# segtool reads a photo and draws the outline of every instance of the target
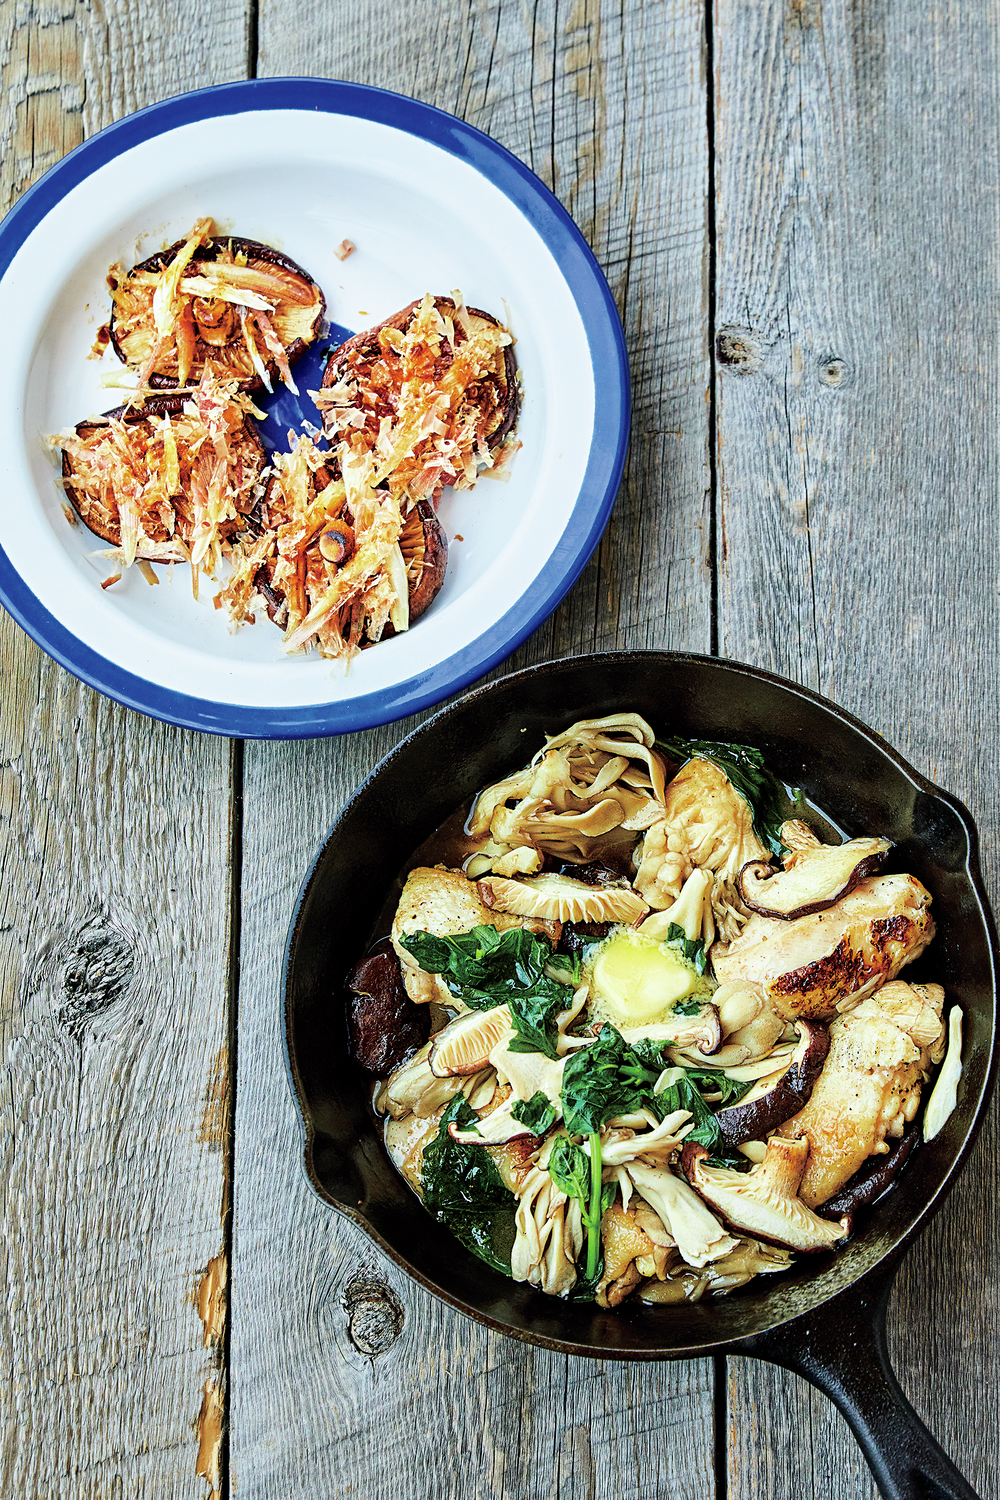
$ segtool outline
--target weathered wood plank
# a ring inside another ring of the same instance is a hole
[[[980,820],[993,886],[997,890],[997,533],[992,499],[997,485],[997,235],[998,159],[996,6],[858,7],[835,0],[791,4],[717,0],[714,32],[718,227],[720,650],[815,686],[858,713],[935,779],[967,799]],[[890,1316],[896,1369],[914,1404],[984,1495],[996,1491],[998,1434],[995,1328],[1000,1292],[994,1183],[998,1150],[995,1121],[947,1207],[907,1260]],[[871,1497],[875,1489],[840,1417],[795,1378],[736,1360],[729,1371],[732,1498]]]
[[[0,1017],[5,1065],[1,1128],[5,1294],[0,1329],[3,1369],[0,1486],[4,1494],[86,1500],[99,1496],[200,1497],[198,1419],[220,1382],[219,1296],[207,1282],[201,1322],[196,1300],[205,1267],[224,1249],[228,1142],[228,961],[231,753],[226,743],[170,730],[103,700],[55,666],[4,616],[0,628],[4,689],[0,720]],[[56,4],[0,5],[0,153],[4,207],[87,132],[196,78],[216,82],[242,72],[246,41],[245,7],[213,7],[211,16],[170,6]],[[218,1444],[204,1423],[206,1473],[217,1467]]]
[[[231,1338],[233,1482],[241,1496],[389,1495],[425,1500],[472,1495],[523,1500],[599,1500],[619,1493],[705,1497],[714,1493],[710,1364],[624,1367],[561,1359],[487,1334],[435,1304],[311,1198],[300,1173],[298,1133],[281,1066],[276,1016],[279,955],[295,889],[322,830],[370,765],[410,726],[403,724],[326,745],[247,745],[243,936],[237,1103],[233,1304]],[[494,134],[551,183],[589,235],[623,311],[632,362],[636,412],[628,476],[605,542],[564,605],[518,654],[511,665],[604,646],[709,647],[706,288],[704,272],[707,166],[701,7],[683,0],[652,7],[578,3],[573,7],[444,3],[431,13],[403,4],[347,3],[331,27],[323,6],[266,1],[260,15],[260,73],[316,72],[391,87],[456,111]],[[389,1285],[403,1310],[403,1333],[372,1360],[349,1342],[344,1301],[356,1276]]]

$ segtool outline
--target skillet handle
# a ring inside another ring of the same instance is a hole
[[[849,1423],[871,1469],[883,1500],[980,1500],[904,1397],[888,1358],[885,1323],[888,1300],[900,1257],[895,1257],[887,1271],[884,1266],[813,1313],[797,1318],[766,1334],[741,1341],[741,1351],[799,1373],[832,1399]]]

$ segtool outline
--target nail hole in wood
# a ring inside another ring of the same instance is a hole
[[[348,1321],[348,1335],[354,1347],[363,1354],[373,1358],[386,1352],[399,1337],[404,1324],[404,1309],[393,1291],[384,1283],[370,1275],[358,1274],[349,1281],[343,1293],[342,1302]]]

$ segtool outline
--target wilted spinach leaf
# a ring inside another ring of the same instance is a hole
[[[556,1140],[549,1157],[547,1170],[558,1188],[568,1196],[586,1203],[590,1193],[591,1162],[587,1154],[567,1136],[561,1136]]]
[[[510,1254],[515,1234],[514,1218],[516,1199],[505,1186],[493,1159],[483,1147],[456,1142],[448,1133],[448,1126],[453,1120],[463,1131],[477,1123],[477,1117],[462,1094],[458,1095],[443,1116],[436,1137],[424,1147],[421,1182],[424,1206],[471,1251],[497,1271],[509,1277],[511,1273]]]
[[[502,933],[485,924],[462,934],[440,937],[424,932],[414,932],[399,940],[426,972],[441,974],[449,990],[473,1009],[487,1010],[505,1002],[509,1006],[517,1037],[510,1045],[513,1052],[539,1051],[551,1058],[556,1057],[554,1016],[569,1004],[570,989],[545,973],[545,966],[553,960],[552,947],[548,937],[517,927]],[[571,972],[572,966],[559,955],[554,961]]]
[[[532,1130],[533,1134],[539,1137],[545,1135],[559,1116],[559,1111],[550,1101],[544,1092],[537,1090],[528,1101],[517,1100],[512,1104],[511,1112],[515,1119]]]

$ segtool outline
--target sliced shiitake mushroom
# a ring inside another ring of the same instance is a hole
[[[447,538],[430,502],[421,501],[412,509],[404,523],[399,543],[406,569],[408,589],[409,621],[411,625],[425,613],[443,584],[447,566],[448,550]],[[266,602],[268,617],[275,623],[282,625],[286,599],[283,590],[273,584],[274,560],[270,560],[255,576],[255,586]],[[343,561],[348,560],[354,545],[353,531],[348,539],[346,524],[333,523],[316,541],[322,556],[338,565],[322,548],[323,536],[335,531],[343,540]],[[320,469],[312,479],[314,488],[322,488],[329,478],[328,470]],[[388,639],[397,633],[388,621],[379,639]]]
[[[888,1154],[870,1157],[840,1191],[823,1205],[825,1211],[853,1219],[853,1215],[861,1208],[875,1202],[891,1185],[921,1138],[919,1128],[913,1125]]]
[[[434,1039],[431,1049],[429,1061],[431,1072],[437,1077],[474,1074],[487,1065],[491,1050],[513,1031],[509,1009],[505,1004],[486,1011],[470,1011],[459,1016],[440,1031]]]
[[[387,937],[379,942],[368,955],[355,966],[347,980],[348,995],[347,1018],[350,1052],[363,1069],[378,1076],[383,1076],[397,1069],[427,1041],[430,1023],[429,1008],[416,1006],[409,998],[403,985],[399,961]]]
[[[864,837],[851,840],[841,845],[816,845],[800,851],[787,870],[777,871],[764,861],[749,862],[741,869],[737,883],[741,899],[749,910],[766,917],[791,920],[826,910],[851,891],[865,878],[876,873],[881,868],[892,845],[888,839]]]
[[[217,235],[198,248],[184,272],[182,280],[207,279],[222,273],[205,269],[226,264],[226,279],[264,298],[273,308],[266,316],[291,366],[321,332],[326,306],[323,291],[301,266],[271,246],[239,236]],[[189,381],[196,384],[207,361],[227,378],[235,378],[245,392],[261,388],[264,381],[246,343],[239,306],[211,296],[206,288],[186,301],[180,321],[194,345]],[[110,279],[112,308],[109,326],[111,343],[120,360],[131,368],[141,368],[154,347],[156,333],[147,292],[151,278],[170,265],[188,240],[180,240],[136,265],[119,281]],[[165,389],[178,385],[178,350],[173,339],[157,360],[148,379],[151,387]],[[259,329],[253,341],[272,384],[279,376],[278,362]],[[219,260],[224,250],[231,250],[233,257],[246,256],[245,267]]]
[[[384,330],[393,329],[405,332],[421,304],[419,298],[377,325],[350,338],[332,353],[323,376],[322,386],[327,389],[347,377],[357,381],[368,390],[372,401],[368,410],[375,434],[382,416],[395,417],[395,391],[385,372],[385,350],[378,337]],[[514,428],[520,405],[516,359],[511,344],[497,353],[491,369],[467,389],[466,402],[478,406],[485,420],[487,446],[495,450]],[[471,307],[466,309],[472,331],[481,326],[502,327],[499,321],[489,313]],[[452,361],[451,348],[444,346],[432,376],[436,379],[445,373]],[[435,306],[444,316],[453,317],[457,308],[450,297],[434,297]],[[456,347],[460,347],[467,334],[457,322],[455,328]]]
[[[801,1040],[790,1058],[788,1068],[776,1077],[762,1078],[740,1102],[717,1111],[715,1118],[726,1144],[735,1147],[749,1140],[761,1140],[803,1108],[821,1071],[829,1049],[830,1039],[827,1027],[817,1022],[800,1019],[795,1023]]]
[[[152,419],[167,416],[179,418],[190,398],[181,394],[150,397],[141,408],[120,406],[109,411],[99,420],[87,420],[76,425],[75,432],[88,448],[98,454],[103,445],[115,442],[110,420],[115,418],[131,430],[152,438],[154,431]],[[95,497],[73,480],[80,479],[79,459],[71,456],[64,447],[62,454],[62,472],[66,496],[85,525],[96,535],[113,546],[121,546],[121,533],[117,502],[105,491]],[[135,556],[148,561],[175,562],[187,560],[194,513],[190,495],[182,492],[171,497],[170,504],[174,514],[173,530],[169,529],[162,518],[154,525],[146,515],[143,523],[148,536],[139,543]],[[246,416],[240,434],[229,438],[233,469],[239,467],[240,472],[234,475],[238,489],[248,473],[258,478],[266,464],[266,455],[253,419]],[[219,529],[223,535],[233,535],[240,525],[234,519]],[[183,452],[183,437],[175,432],[179,454]],[[142,475],[136,477],[141,486]]]
[[[632,924],[647,913],[649,905],[629,887],[616,885],[595,886],[559,874],[542,874],[522,879],[488,876],[481,878],[477,886],[481,900],[490,908],[518,915],[576,922],[605,922]]]
[[[820,1217],[798,1197],[798,1188],[808,1159],[809,1143],[803,1138],[788,1140],[773,1135],[768,1141],[765,1158],[748,1173],[707,1165],[708,1148],[686,1141],[681,1154],[681,1167],[688,1181],[710,1207],[722,1216],[726,1223],[757,1238],[803,1253],[818,1252],[830,1248],[850,1233],[850,1221],[844,1217],[837,1224]]]
[[[601,942],[609,936],[613,923],[564,923],[557,948],[558,952],[573,955],[582,954],[589,948]]]

